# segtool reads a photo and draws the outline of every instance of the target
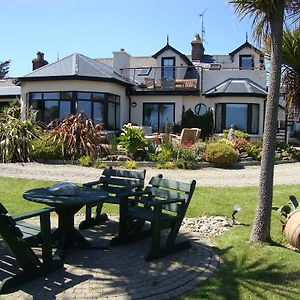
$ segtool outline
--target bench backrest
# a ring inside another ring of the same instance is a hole
[[[160,175],[151,178],[149,185],[144,189],[151,192],[151,198],[153,199],[162,201],[167,200],[183,200],[179,203],[163,204],[163,209],[177,214],[177,216],[184,216],[189,204],[195,189],[196,181],[194,180],[190,183],[185,183],[177,181],[165,179]],[[147,196],[145,196],[144,199],[147,200]]]
[[[111,167],[105,168],[99,181],[100,181],[101,187],[110,193],[116,195],[128,191],[135,189],[138,190],[142,189],[144,187],[144,183],[146,171],[136,170],[126,170],[114,169]]]

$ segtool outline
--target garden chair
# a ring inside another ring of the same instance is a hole
[[[0,202],[0,234],[4,242],[12,254],[15,258],[17,263],[22,270],[14,274],[2,267],[2,271],[5,271],[10,275],[0,282],[0,292],[1,294],[24,283],[46,274],[63,266],[63,261],[53,259],[51,243],[51,237],[50,214],[54,209],[47,208],[13,217],[10,216],[4,206]],[[23,220],[34,217],[40,216],[40,226],[37,226],[24,221]],[[42,259],[39,258],[31,247],[41,245],[42,253]],[[10,265],[6,265],[7,269]]]
[[[199,140],[201,132],[201,129],[197,128],[183,128],[180,135],[170,134],[171,139],[172,143],[178,146],[193,144]]]
[[[161,174],[152,178],[144,191],[123,194],[120,206],[120,212],[119,235],[111,241],[111,246],[132,242],[150,236],[152,237],[151,248],[145,260],[151,260],[157,258],[179,251],[189,248],[191,246],[189,241],[176,242],[177,235],[195,189],[196,181],[194,180],[190,183],[184,183],[177,181],[163,179]],[[170,229],[164,246],[161,246],[161,233],[163,229]],[[151,228],[145,228],[146,222],[151,224]],[[131,201],[134,201],[136,205],[131,205]],[[130,196],[134,196],[133,200]]]
[[[81,221],[79,228],[82,229],[86,229],[102,223],[108,219],[107,215],[102,213],[103,204],[105,203],[120,204],[120,194],[131,191],[139,190],[143,189],[146,170],[141,171],[139,170],[124,170],[114,169],[111,167],[108,168],[105,168],[99,180],[91,182],[85,183],[84,186],[89,187],[93,187],[102,189],[109,192],[110,197],[103,202],[95,204],[91,204],[86,206],[86,213],[85,220]],[[93,207],[95,207],[94,215],[92,216]]]

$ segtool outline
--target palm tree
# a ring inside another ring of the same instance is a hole
[[[5,78],[6,74],[7,75],[9,71],[9,66],[11,61],[10,60],[6,60],[8,61],[0,62],[0,79]]]
[[[250,241],[255,242],[271,242],[270,230],[273,192],[274,158],[275,158],[276,140],[277,121],[281,74],[282,47],[283,35],[284,11],[294,0],[232,0],[228,2],[233,4],[237,15],[241,17],[249,16],[253,18],[254,36],[260,41],[269,34],[271,42],[270,71],[269,84],[266,106],[265,121],[264,128],[263,151],[261,166],[258,201],[255,218],[251,234]]]

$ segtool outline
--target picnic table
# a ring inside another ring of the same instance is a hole
[[[74,226],[74,216],[82,207],[88,204],[93,204],[101,202],[108,198],[108,192],[100,189],[96,189],[85,187],[78,187],[78,192],[75,196],[67,195],[55,195],[47,188],[38,188],[26,191],[23,195],[24,199],[30,201],[47,205],[54,208],[58,216],[58,227],[53,234],[53,238],[57,243],[57,250],[55,254],[57,257],[62,258],[66,253],[68,249],[76,247],[84,247],[82,248],[90,247],[89,243]]]

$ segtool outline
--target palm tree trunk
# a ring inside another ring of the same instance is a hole
[[[253,242],[270,242],[271,240],[270,230],[272,206],[273,188],[274,162],[275,154],[278,110],[280,86],[281,68],[283,24],[283,16],[285,1],[279,0],[275,0],[273,8],[271,12],[270,21],[271,33],[271,56],[270,67],[269,88],[266,105],[266,109],[263,142],[263,152],[261,166],[258,201],[255,218],[250,239]]]

